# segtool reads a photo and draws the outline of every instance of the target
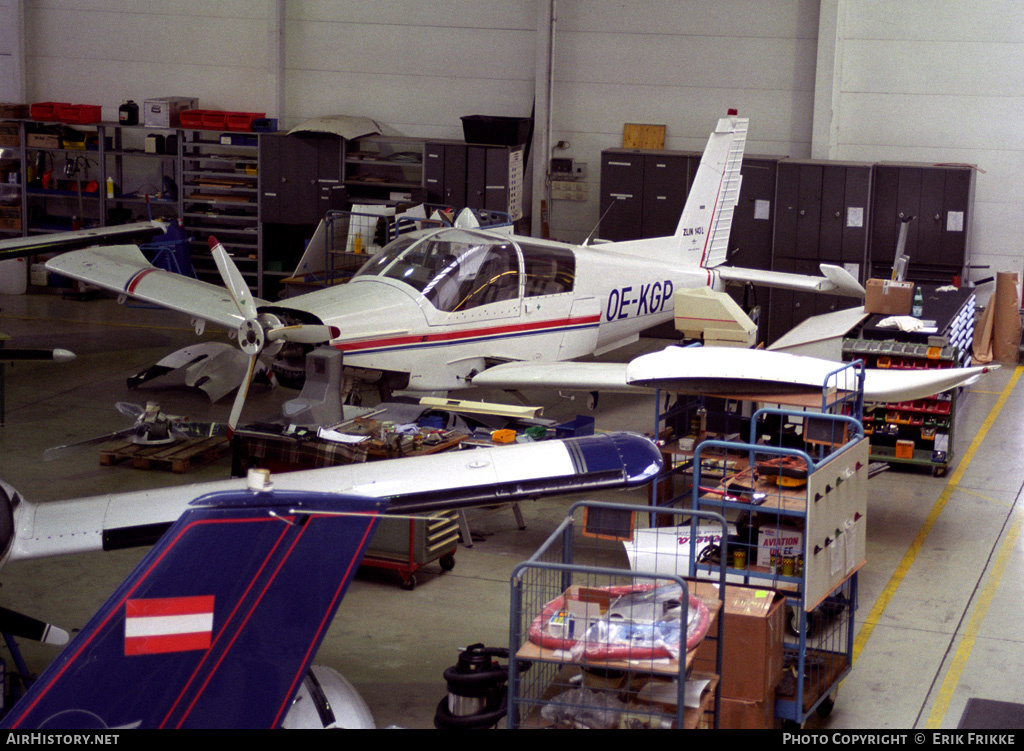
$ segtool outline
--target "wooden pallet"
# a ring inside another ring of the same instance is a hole
[[[126,442],[100,451],[100,464],[106,466],[114,465],[130,460],[133,467],[141,469],[169,469],[176,473],[184,473],[211,462],[229,453],[231,446],[229,438],[221,436],[215,437],[181,440],[172,444],[153,446],[147,446]]]

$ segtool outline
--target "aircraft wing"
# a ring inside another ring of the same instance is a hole
[[[590,391],[650,391],[656,389],[698,394],[724,395],[766,401],[765,395],[792,394],[820,395],[826,378],[845,365],[834,361],[780,352],[727,347],[673,347],[641,356],[626,364],[575,362],[521,362],[500,364],[473,376],[473,386],[504,389],[545,388]],[[984,373],[999,366],[937,370],[865,370],[864,399],[873,402],[902,401],[922,398],[975,381]]]
[[[166,231],[166,223],[154,220],[129,224],[25,237],[19,237],[0,239],[0,260],[56,252],[61,252],[76,248],[85,247],[114,239],[122,241],[130,240],[149,239]]]
[[[274,489],[345,493],[366,498],[389,499],[391,513],[406,513],[484,505],[572,492],[639,485],[649,482],[661,470],[661,457],[656,446],[644,436],[621,433],[462,451],[285,473],[273,476]],[[12,488],[4,486],[7,514],[13,506],[14,538],[10,545],[9,560],[31,559],[70,553],[124,548],[154,543],[198,494],[245,489],[247,481],[243,478],[175,488],[165,488],[71,500],[31,504],[19,498]]]
[[[512,389],[553,389],[614,392],[650,392],[649,388],[629,385],[626,378],[628,363],[546,361],[546,362],[523,361],[498,364],[473,376],[472,382],[474,386],[485,388]]]
[[[662,351],[641,356],[629,362],[626,382],[680,392],[763,396],[775,394],[820,393],[827,379],[845,365],[828,360],[779,352],[722,347],[669,347]],[[937,370],[904,370],[864,369],[864,400],[870,402],[905,401],[922,398],[975,381],[983,374],[998,367],[986,366]],[[843,375],[829,382],[838,388],[848,388]]]
[[[778,288],[828,293],[863,299],[866,293],[862,285],[845,269],[836,265],[821,264],[822,278],[792,273],[724,266],[716,267],[714,271],[723,281],[758,284]]]
[[[2,720],[5,729],[244,728],[279,728],[355,573],[387,501],[327,494],[276,490],[268,492],[243,490],[209,495],[196,500]]]
[[[151,265],[136,245],[117,245],[74,251],[57,256],[46,263],[47,269],[55,273],[94,285],[121,295],[125,295],[199,318],[236,332],[245,320],[225,288],[182,275],[159,269]],[[256,299],[256,305],[267,304]]]

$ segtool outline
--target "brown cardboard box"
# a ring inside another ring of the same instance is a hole
[[[774,727],[774,693],[765,700],[754,702],[722,697],[719,716],[719,725],[721,729],[770,729]]]
[[[911,282],[897,282],[881,279],[868,279],[866,286],[865,311],[870,314],[895,315],[909,315],[911,311],[915,284]]]
[[[723,697],[750,702],[771,702],[783,671],[783,641],[785,622],[785,596],[773,590],[727,585],[725,603],[721,682]],[[715,672],[716,643],[707,637],[697,649],[695,669],[706,674]],[[706,599],[717,597],[711,584],[701,582],[694,585],[694,591]]]

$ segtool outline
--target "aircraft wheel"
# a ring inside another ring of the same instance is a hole
[[[439,564],[444,571],[450,571],[454,569],[455,565],[455,559],[454,555],[448,554],[450,555],[445,555],[439,558]]]

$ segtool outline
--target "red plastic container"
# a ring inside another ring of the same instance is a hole
[[[58,108],[64,106],[70,106],[65,103],[57,102],[41,102],[37,103],[33,103],[30,108],[31,118],[38,121],[58,121]]]
[[[230,131],[252,131],[254,121],[265,117],[265,113],[228,112],[227,115],[227,129]]]
[[[74,105],[62,104],[57,107],[57,116],[60,121],[71,124],[87,124],[100,122],[102,118],[101,111],[101,107],[97,105],[74,104]]]
[[[204,112],[202,118],[202,128],[212,130],[223,130],[227,128],[227,112],[214,110],[209,110]]]
[[[181,127],[186,128],[201,129],[203,126],[203,115],[211,111],[209,110],[197,109],[181,110],[179,123]]]

